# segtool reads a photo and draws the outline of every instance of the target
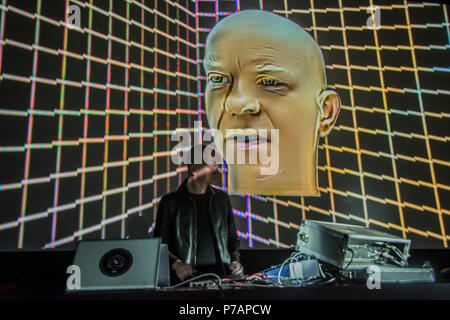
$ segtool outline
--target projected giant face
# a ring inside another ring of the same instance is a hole
[[[317,178],[317,148],[319,136],[325,136],[330,132],[337,118],[340,107],[340,98],[334,91],[326,90],[326,82],[323,59],[320,49],[311,36],[295,23],[278,15],[258,10],[249,10],[237,13],[222,20],[212,29],[207,38],[204,65],[207,77],[206,96],[206,109],[209,126],[219,132],[217,144],[228,163],[228,187],[230,192],[269,195],[299,195],[310,196],[319,194]],[[270,163],[260,161],[259,157],[257,163],[249,163],[250,153],[256,149],[260,152],[265,149]],[[246,163],[229,162],[230,150],[235,157],[240,152],[246,153]],[[275,169],[268,174],[261,170],[270,166]]]

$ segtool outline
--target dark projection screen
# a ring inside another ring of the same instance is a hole
[[[320,197],[232,195],[231,199],[242,247],[288,247],[294,244],[301,219],[313,219],[362,225],[411,239],[413,247],[431,248],[448,247],[450,211],[449,153],[450,125],[450,40],[448,6],[439,3],[375,0],[244,1],[216,0],[201,1],[125,0],[104,1],[0,0],[0,250],[72,249],[78,239],[126,238],[128,231],[127,218],[137,215],[144,216],[152,231],[159,199],[166,193],[174,190],[186,175],[186,167],[174,165],[170,157],[174,144],[170,136],[177,128],[195,132],[194,121],[201,121],[200,131],[209,130],[204,105],[205,76],[202,65],[206,35],[219,20],[239,10],[262,9],[287,17],[301,26],[314,37],[323,52],[329,88],[338,92],[342,100],[342,110],[331,135],[319,141],[319,173]],[[69,16],[79,10],[79,26],[67,23]],[[226,175],[223,171],[221,188],[226,189]],[[379,25],[369,24],[379,18]]]

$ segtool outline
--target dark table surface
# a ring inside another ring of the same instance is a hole
[[[374,289],[370,290],[363,284],[325,286],[289,287],[280,288],[274,287],[263,288],[265,287],[242,288],[224,289],[221,291],[217,289],[179,289],[146,291],[116,292],[88,293],[69,294],[58,296],[61,299],[127,299],[160,300],[231,300],[235,301],[250,300],[323,300],[374,299],[390,300],[397,299],[417,300],[432,299],[450,299],[450,283],[433,283],[425,284],[382,284],[380,289]]]
[[[227,288],[226,286],[221,290],[215,288],[209,289],[188,287],[171,289],[137,290],[110,291],[75,293],[65,293],[65,277],[46,277],[42,278],[24,278],[14,281],[0,283],[0,299],[33,299],[46,300],[50,299],[67,300],[115,300],[119,299],[130,300],[233,300],[341,300],[355,299],[370,300],[394,300],[398,299],[417,300],[446,300],[450,299],[450,282],[399,284],[388,284],[382,283],[380,289],[370,289],[363,283],[339,283],[323,285],[312,285],[301,287],[265,287],[261,286],[255,287],[247,286]]]

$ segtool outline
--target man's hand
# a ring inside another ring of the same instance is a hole
[[[172,268],[175,272],[178,278],[182,281],[191,276],[196,272],[192,267],[190,264],[187,264],[180,260],[178,260],[172,264]]]
[[[232,275],[236,275],[241,276],[244,274],[244,270],[242,264],[236,261],[232,261],[229,267],[232,273]]]

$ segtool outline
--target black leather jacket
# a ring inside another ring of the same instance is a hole
[[[170,264],[179,259],[188,264],[196,267],[197,247],[197,214],[194,200],[189,196],[186,185],[187,180],[186,178],[176,191],[170,193],[162,197],[158,209],[154,233],[154,237],[162,237],[162,243],[167,243],[170,253]],[[211,193],[209,205],[211,219],[213,230],[217,240],[217,245],[221,259],[223,264],[229,264],[233,261],[240,261],[239,256],[239,239],[237,235],[231,204],[228,195],[224,192],[216,188],[209,186]]]

